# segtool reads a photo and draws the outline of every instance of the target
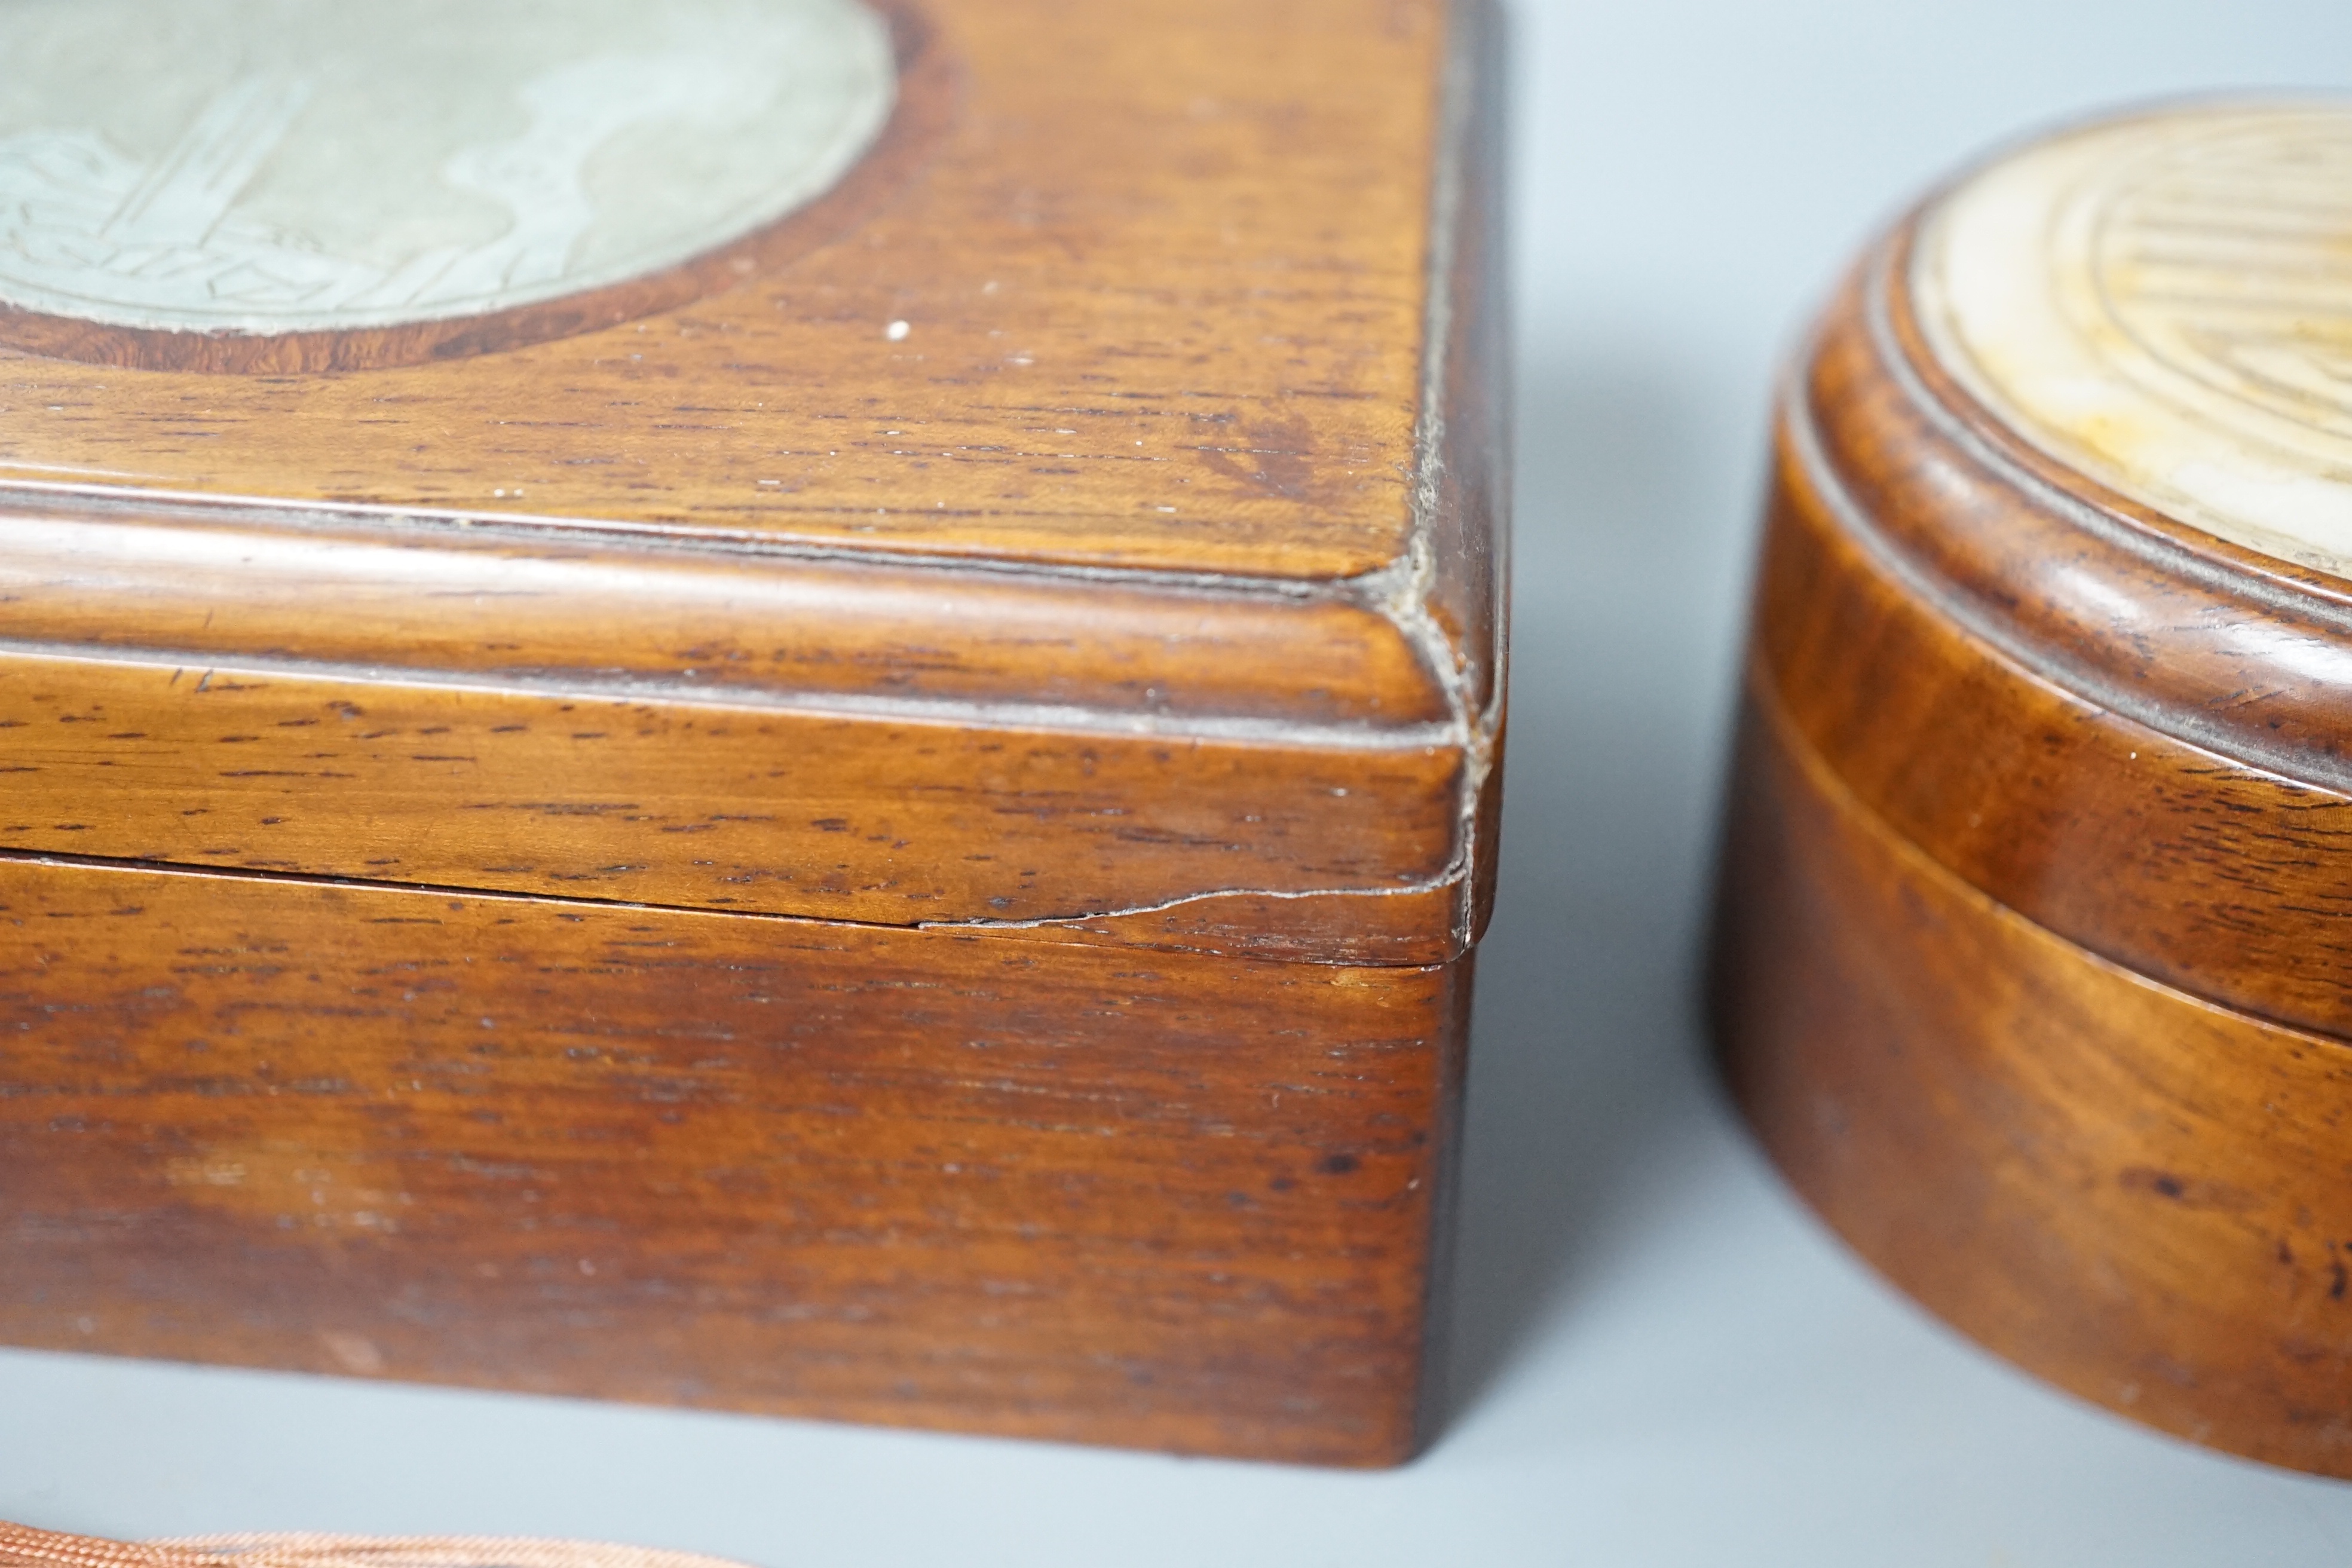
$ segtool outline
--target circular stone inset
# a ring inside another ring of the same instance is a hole
[[[2249,549],[2352,578],[2352,104],[2308,103],[2197,107],[2087,127],[2031,148],[1969,178],[1929,215],[1921,232],[1912,284],[1920,321],[1937,357],[1977,397],[2035,445],[2126,496]]]
[[[673,267],[776,221],[826,192],[875,142],[892,109],[897,78],[888,24],[856,0],[14,0],[0,8],[0,302],[27,311],[131,329],[268,334],[389,327],[499,312],[621,282]]]

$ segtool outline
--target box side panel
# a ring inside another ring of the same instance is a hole
[[[1750,679],[1734,766],[1714,958],[1713,1020],[1733,1093],[1786,1177],[1866,1259],[1952,1325],[2033,1373],[2151,1426],[2276,1464],[2352,1477],[2352,1367],[2341,1351],[2352,1339],[2342,1237],[2352,1234],[2343,1127],[2352,1115],[2352,1055],[2344,1043],[2205,1003],[2100,959],[1969,886],[1876,816],[1801,734],[1768,674]]]
[[[889,923],[1066,920],[1160,908],[1217,894],[1265,893],[1308,921],[1290,931],[1299,952],[1350,934],[1365,899],[1300,900],[1299,894],[1402,892],[1445,884],[1457,858],[1459,750],[1433,743],[1355,748],[903,722],[778,710],[388,683],[354,675],[258,672],[0,653],[0,849]],[[1250,937],[1246,909],[1174,944],[1229,945]],[[1433,940],[1446,930],[1435,912],[1403,916],[1409,959],[1416,918]]]
[[[0,1337],[23,1344],[1341,1464],[1391,1462],[1411,1451],[1465,971],[1284,964],[734,917],[14,860],[0,866]]]

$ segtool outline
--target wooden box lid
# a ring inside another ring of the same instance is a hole
[[[2340,101],[2205,103],[2098,122],[2032,144],[1955,183],[1873,255],[1825,321],[1781,443],[1789,563],[1767,572],[1763,633],[1780,690],[1794,694],[1807,734],[1876,811],[1975,886],[2095,952],[2199,995],[2303,1026],[2352,1032],[2352,950],[2336,928],[2352,855],[2334,821],[2352,799],[2352,404],[2343,374],[2352,321],[2339,259],[2351,235],[2352,110]],[[1830,590],[1832,581],[1871,582],[1891,615]],[[1933,647],[1894,627],[1948,627]]]
[[[1482,904],[1501,709],[1499,316],[1492,230],[1496,105],[1486,7],[1418,0],[1066,6],[1023,0],[698,0],[665,6],[443,6],[288,24],[260,0],[100,0],[0,16],[0,50],[44,63],[0,89],[0,849],[892,923],[1066,922],[1071,938],[1407,963],[1442,961],[1472,942]]]

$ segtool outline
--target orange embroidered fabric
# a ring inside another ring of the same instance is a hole
[[[742,1564],[694,1553],[630,1546],[556,1540],[485,1537],[362,1537],[314,1533],[229,1535],[125,1542],[55,1532],[0,1522],[0,1568],[742,1568]]]

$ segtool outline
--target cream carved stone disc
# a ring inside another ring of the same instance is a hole
[[[626,280],[683,262],[782,217],[834,186],[883,129],[897,90],[890,34],[884,20],[855,0],[8,0],[0,6],[0,301],[32,311],[131,328],[275,333],[389,326],[504,310]]]
[[[2200,106],[2090,126],[2025,149],[1971,176],[1927,216],[1911,279],[1920,321],[1936,356],[1978,397],[2032,443],[2120,493],[2233,542],[2285,560],[2352,577],[2352,104],[2324,102]]]

